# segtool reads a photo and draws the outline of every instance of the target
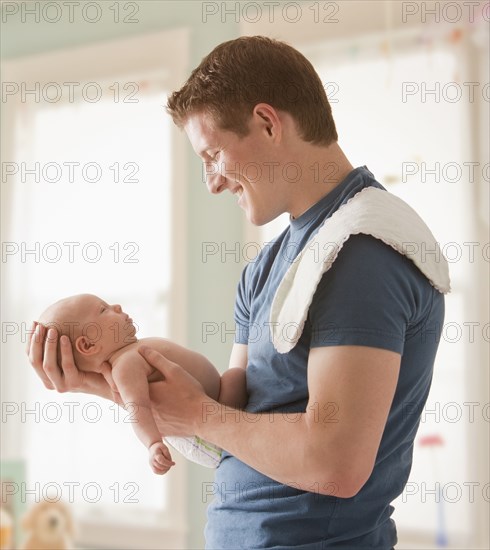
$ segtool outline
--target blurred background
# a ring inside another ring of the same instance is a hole
[[[206,509],[214,494],[213,472],[180,459],[167,476],[155,477],[147,466],[146,451],[134,435],[126,412],[98,398],[47,391],[32,371],[24,352],[30,325],[53,300],[87,291],[123,306],[138,324],[140,337],[162,335],[203,353],[224,372],[234,338],[233,306],[236,287],[243,266],[288,223],[284,216],[262,228],[250,226],[232,197],[207,194],[200,161],[164,111],[167,95],[181,86],[193,68],[218,43],[244,35],[265,35],[287,41],[310,58],[322,80],[333,109],[341,146],[354,166],[366,165],[387,189],[410,203],[428,223],[449,262],[453,289],[446,299],[446,313],[433,384],[416,441],[411,479],[394,505],[400,548],[489,548],[489,388],[488,365],[489,319],[489,2],[338,1],[334,2],[179,2],[154,0],[129,2],[2,2],[1,205],[2,224],[1,489],[2,548],[19,548],[26,537],[19,520],[37,501],[60,498],[67,503],[76,523],[75,543],[77,548],[118,549],[202,548]],[[13,541],[6,541],[13,523]]]

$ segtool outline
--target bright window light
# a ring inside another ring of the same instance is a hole
[[[9,238],[33,253],[13,258],[6,267],[16,304],[19,323],[36,319],[48,304],[68,295],[87,292],[98,294],[110,303],[120,303],[139,325],[139,337],[168,335],[168,299],[171,289],[171,175],[170,119],[162,108],[167,99],[163,93],[141,95],[137,103],[102,101],[95,103],[82,102],[31,109],[22,116],[16,127],[16,154],[21,169],[16,182]],[[47,390],[28,367],[23,374],[27,388],[26,407],[40,410],[38,414],[28,415],[20,427],[23,432],[29,487],[36,483],[53,493],[60,489],[65,500],[74,499],[77,513],[114,518],[135,517],[134,512],[162,512],[167,504],[167,477],[154,475],[148,464],[147,451],[134,433],[127,413],[107,401],[79,394],[58,394]],[[60,421],[53,421],[62,410]]]

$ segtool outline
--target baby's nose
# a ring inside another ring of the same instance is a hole
[[[114,304],[114,308],[116,312],[121,313],[122,309],[120,305],[116,304],[115,306]]]

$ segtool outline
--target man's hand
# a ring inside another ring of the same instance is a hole
[[[46,337],[46,327],[38,323],[34,322],[32,326],[32,331],[26,349],[29,360],[36,372],[43,382],[46,388],[55,390],[61,393],[68,392],[82,392],[97,395],[104,398],[110,399],[117,403],[122,404],[119,394],[112,391],[102,375],[97,373],[80,371],[75,364],[71,344],[68,336],[62,336],[60,341],[61,355],[61,366],[57,361],[57,347],[58,335],[57,330],[50,328]]]
[[[159,353],[145,346],[141,346],[138,350],[148,363],[162,373],[164,377],[163,381],[150,383],[150,397],[153,415],[161,435],[186,436],[195,435],[197,427],[201,421],[204,404],[211,401],[215,403],[211,398],[206,395],[200,383],[177,364],[170,361]]]

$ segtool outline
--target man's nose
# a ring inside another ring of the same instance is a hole
[[[225,190],[227,182],[225,177],[220,173],[217,163],[207,163],[204,168],[205,172],[206,184],[209,192],[213,194],[218,194]]]

